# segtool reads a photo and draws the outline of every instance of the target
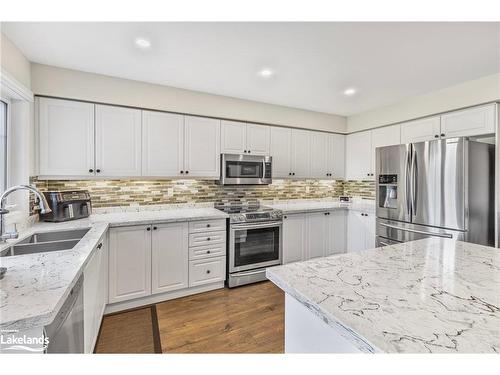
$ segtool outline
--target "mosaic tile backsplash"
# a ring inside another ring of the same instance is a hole
[[[341,195],[358,196],[371,199],[375,199],[374,182],[368,182],[333,180],[274,180],[271,185],[255,186],[225,186],[217,185],[215,181],[197,180],[38,180],[32,177],[32,183],[42,191],[53,190],[89,190],[94,208],[118,206],[125,206],[133,204],[145,205],[212,202],[229,204],[250,203],[260,200],[281,200],[337,197]]]

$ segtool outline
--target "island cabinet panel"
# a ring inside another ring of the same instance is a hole
[[[331,255],[346,252],[346,229],[347,211],[343,210],[334,210],[329,212],[327,225],[328,227],[327,234],[328,232],[328,242],[326,251],[326,255]]]
[[[152,229],[152,294],[154,294],[176,290],[188,287],[189,282],[188,278],[189,262],[189,240],[188,242],[189,225],[186,221],[181,223],[165,224],[153,224]]]
[[[151,294],[151,226],[142,225],[140,226],[135,226],[115,228],[111,228],[109,234],[109,303],[114,303],[136,298],[147,296]]]
[[[350,211],[347,216],[347,251],[351,252],[375,248],[375,214],[355,211]]]
[[[293,262],[305,260],[306,256],[305,252],[306,246],[306,219],[304,214],[286,214],[283,218],[283,244],[282,248],[283,254],[283,263],[285,264]]]

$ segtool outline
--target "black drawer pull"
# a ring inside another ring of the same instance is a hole
[[[209,237],[208,236],[207,241],[210,241],[212,239]]]
[[[207,274],[211,274],[209,273],[212,271],[208,270],[206,272]]]
[[[208,249],[206,253],[209,254],[212,252],[209,250]]]
[[[101,249],[103,245],[104,244],[100,243],[97,245],[97,249]]]
[[[209,224],[207,224],[206,227],[208,228],[212,225]]]

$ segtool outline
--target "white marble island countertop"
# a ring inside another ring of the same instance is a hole
[[[443,352],[466,353],[500,353],[500,249],[444,239],[425,239],[361,252],[344,254],[281,266],[267,269],[267,277],[278,286],[301,303],[364,352],[392,352],[415,353]]]
[[[0,280],[0,331],[22,331],[47,325],[51,323],[85,268],[99,242],[109,227],[129,225],[146,225],[154,223],[161,223],[215,219],[226,219],[228,215],[212,207],[183,207],[177,208],[148,209],[139,211],[130,211],[117,210],[113,212],[94,214],[88,218],[60,223],[38,223],[21,233],[18,240],[0,244],[0,251],[4,250],[12,245],[37,232],[56,231],[83,228],[90,228],[89,232],[83,237],[73,249],[66,250],[24,255],[0,257],[0,266],[8,268],[4,278]]]

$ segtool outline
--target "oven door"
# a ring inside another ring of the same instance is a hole
[[[271,157],[248,155],[243,155],[223,154],[221,160],[221,177],[219,183],[224,184],[269,184],[272,182],[271,177]]]
[[[281,264],[282,258],[282,222],[265,222],[267,223],[241,224],[235,224],[231,225],[229,240],[229,271],[230,273]]]

